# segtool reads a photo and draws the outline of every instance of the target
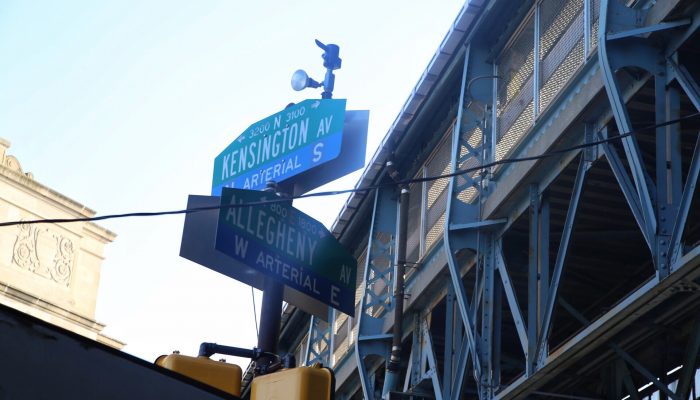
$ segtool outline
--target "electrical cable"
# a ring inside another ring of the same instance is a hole
[[[251,287],[252,300],[253,306],[253,310],[255,325],[256,333],[256,337],[260,337],[259,332],[257,316],[257,309],[255,301],[254,287],[252,285]]]
[[[311,193],[288,197],[254,202],[220,205],[167,211],[122,213],[91,217],[23,220],[0,222],[0,227],[48,223],[90,222],[113,219],[132,217],[144,217],[185,214],[204,211],[263,205],[282,202],[288,203],[290,200],[338,195],[356,192],[366,192],[392,186],[399,186],[450,178],[494,167],[500,165],[529,161],[539,160],[565,153],[619,140],[641,132],[678,123],[682,121],[699,118],[700,112],[697,112],[658,124],[648,126],[625,133],[586,143],[546,152],[539,155],[515,158],[506,158],[477,166],[456,171],[452,173],[435,176],[400,180],[358,188]]]

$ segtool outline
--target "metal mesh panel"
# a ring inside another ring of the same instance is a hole
[[[575,73],[584,60],[584,25],[583,0],[545,0],[540,6],[541,13],[540,20],[540,75],[542,84],[539,89],[540,101],[540,112],[544,110]]]
[[[306,352],[306,347],[308,339],[308,332],[307,332],[302,339],[296,349],[294,353],[298,363],[301,365],[302,361],[303,363],[305,358]]]
[[[332,364],[333,366],[349,351],[348,326],[349,321],[347,315],[343,313],[337,313],[337,317],[334,326],[334,350]]]
[[[438,219],[432,226],[428,231],[426,235],[426,253],[430,250],[434,244],[438,242],[440,238],[442,238],[444,230],[445,216],[444,210],[440,215]]]
[[[450,152],[451,148],[449,133],[438,146],[430,161],[426,164],[427,176],[432,177],[447,174],[451,172],[451,156]],[[447,187],[450,180],[445,178],[431,181],[427,183],[427,189],[426,206],[428,209],[433,207],[439,196]]]
[[[334,325],[334,332],[336,343],[343,340],[347,338],[348,325],[349,319],[348,315],[340,312],[336,312],[337,317],[336,317]]]
[[[427,182],[426,205],[426,216],[425,251],[427,252],[438,240],[442,236],[444,225],[444,216],[447,202],[449,179],[445,178]],[[427,176],[436,176],[450,173],[452,168],[451,159],[451,137],[452,129],[449,129],[440,143],[426,166]],[[438,222],[442,219],[442,223]]]
[[[515,121],[497,143],[495,156],[496,160],[500,160],[504,158],[520,140],[527,130],[529,129],[533,122],[533,111],[534,105],[532,99],[530,101],[522,112]]]
[[[591,25],[590,32],[590,52],[592,53],[596,51],[598,42],[597,40],[599,25],[600,0],[592,0],[590,3],[590,16]]]
[[[540,104],[542,110],[548,105],[555,96],[566,84],[573,76],[582,64],[584,59],[584,44],[583,37],[581,37],[572,50],[554,72],[551,77],[541,89],[541,100]]]
[[[364,279],[365,266],[367,257],[367,250],[365,249],[360,256],[357,261],[356,289],[355,294],[355,304],[356,306],[360,303],[365,284]]]
[[[349,339],[349,343],[354,343],[357,338],[359,327],[358,320],[359,322],[359,315],[361,311],[358,304],[355,308],[355,318],[353,318],[353,324]]]
[[[534,24],[531,19],[526,25],[512,45],[502,56],[498,68],[499,77],[497,99],[497,141],[496,160],[501,159],[521,138],[533,121],[532,105],[533,93],[534,47]]]
[[[417,262],[421,255],[420,251],[422,210],[423,184],[421,183],[416,183],[409,186],[410,191],[407,230],[406,257],[406,261],[411,262]],[[422,177],[422,173],[417,176],[418,177]]]
[[[356,281],[355,302],[355,317],[350,319],[352,326],[348,339],[348,344],[351,345],[357,337],[358,322],[360,311],[360,303],[365,284],[364,279],[364,273],[367,254],[367,250],[366,248],[358,258],[358,264]]]

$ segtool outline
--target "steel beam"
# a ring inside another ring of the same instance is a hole
[[[391,277],[394,241],[396,229],[397,206],[395,192],[390,188],[383,188],[376,191],[372,219],[369,236],[368,251],[364,273],[364,284],[358,319],[358,337],[355,343],[355,354],[361,385],[365,399],[374,399],[373,384],[373,379],[366,367],[364,360],[368,355],[377,355],[385,359],[389,358],[391,335],[385,334],[383,330],[383,319],[373,314],[377,306],[386,308],[384,315],[392,307],[392,303],[387,303],[385,299],[391,299],[388,295],[388,289],[392,287]],[[383,295],[379,295],[375,292],[375,288],[381,288]]]
[[[312,316],[311,318],[307,340],[305,357],[301,364],[309,366],[316,363],[320,363],[326,366],[331,366],[331,361],[334,349],[333,326],[335,318],[335,313],[334,309],[329,307],[328,318],[327,323],[316,316]]]
[[[479,390],[482,399],[490,399],[494,393],[493,376],[493,366],[494,360],[493,356],[494,320],[494,289],[497,240],[487,233],[484,238],[485,246],[483,268],[483,289],[481,311],[481,341],[479,349],[479,353],[481,360],[481,368]]]
[[[691,101],[697,110],[700,111],[700,87],[686,68],[682,65],[677,64],[670,56],[667,61],[674,71],[676,79],[688,96]]]
[[[502,284],[511,313],[512,317],[514,321],[523,352],[524,355],[527,355],[529,346],[528,335],[514,289],[507,270],[502,252],[501,246],[500,245],[498,251],[496,254],[497,265]]]
[[[543,193],[540,201],[539,246],[538,254],[539,258],[538,264],[539,268],[539,295],[538,318],[538,328],[542,322],[546,307],[550,278],[549,258],[550,222],[550,205],[548,193]]]
[[[443,244],[458,312],[465,329],[465,341],[472,355],[475,377],[477,381],[481,375],[481,361],[479,347],[475,325],[476,311],[479,306],[479,301],[470,302],[463,284],[459,266],[455,257],[456,252],[466,247],[473,249],[478,248],[478,229],[492,224],[479,221],[478,204],[464,204],[458,197],[459,191],[464,189],[457,185],[456,177],[451,179],[449,183]],[[457,171],[465,158],[476,157],[483,158],[484,144],[477,150],[472,145],[466,157],[461,155],[461,146],[464,141],[465,128],[463,124],[467,103],[482,102],[491,94],[484,94],[482,90],[475,93],[466,91],[467,87],[473,79],[486,75],[477,72],[484,69],[482,53],[469,46],[465,52],[457,114],[457,118],[453,132],[451,154],[452,173]],[[486,126],[478,121],[468,121],[472,127],[482,127],[482,143],[490,133]],[[479,182],[468,179],[468,184],[480,191]],[[475,292],[475,299],[482,299],[478,288]],[[453,392],[461,390],[461,386],[459,387],[452,385]],[[488,120],[488,114],[483,117]]]
[[[700,349],[700,318],[696,318],[689,333],[689,337],[685,352],[685,356],[682,369],[675,392],[678,398],[685,400],[688,399],[690,389],[693,378],[697,371],[696,367]]]
[[[615,121],[621,134],[629,133],[633,131],[627,109],[622,99],[622,95],[611,62],[611,55],[608,51],[607,35],[608,31],[609,2],[614,0],[601,0],[601,5],[599,21],[598,44],[598,52],[603,78]],[[656,219],[649,189],[646,180],[646,175],[638,144],[634,136],[627,136],[621,139],[630,167],[644,221],[644,230],[647,237],[652,237],[656,231]],[[655,254],[655,246],[651,245],[651,249]]]
[[[681,243],[680,243],[687,220],[688,215],[697,183],[698,176],[700,173],[700,134],[696,142],[688,173],[678,209],[678,211],[672,233],[670,237],[670,247],[672,254],[670,262],[672,271],[676,269],[680,266],[677,261],[682,255]]]
[[[539,231],[540,217],[539,188],[537,183],[532,183],[530,187],[529,228],[528,267],[528,299],[527,304],[528,310],[527,335],[526,368],[526,374],[531,375],[536,367],[537,353],[538,316],[539,300],[538,292],[539,286],[538,266],[539,262]]]
[[[625,361],[659,389],[672,399],[677,399],[677,397],[660,378],[656,376],[650,371],[635,359],[627,352],[618,345],[612,342],[608,342],[607,346],[611,348],[621,359]],[[564,300],[560,298],[559,302],[570,314],[585,326],[590,323],[581,313]]]
[[[613,146],[608,142],[600,145],[622,192],[630,208],[630,210],[649,248],[652,248],[652,239],[645,228],[644,218],[635,189],[619,156]],[[599,133],[598,137],[600,141],[605,137]]]
[[[591,166],[590,162],[581,157],[579,164],[570,202],[565,222],[554,268],[552,279],[547,297],[547,304],[543,318],[536,349],[540,363],[544,358],[549,334],[551,329],[551,321],[554,307],[557,296],[564,263],[568,250],[580,199],[582,193],[587,171]]]
[[[639,400],[638,388],[635,385],[631,377],[631,374],[626,364],[623,360],[619,359],[618,362],[618,371],[621,375],[621,380],[627,390],[630,400]]]
[[[453,368],[455,351],[454,332],[456,324],[455,325],[454,288],[449,284],[447,293],[445,297],[445,334],[444,343],[443,366],[443,380],[442,378],[443,397],[448,399],[452,390],[453,372]],[[458,373],[463,373],[462,371],[458,371]]]
[[[693,21],[689,18],[673,21],[663,22],[656,24],[614,33],[607,34],[607,40],[611,41],[630,37],[647,35],[651,33],[663,30],[671,29],[688,25]]]

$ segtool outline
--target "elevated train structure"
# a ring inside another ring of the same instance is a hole
[[[379,186],[377,190],[355,192],[347,201],[332,230],[359,257],[356,318],[333,314],[329,325],[313,318],[305,326],[303,312],[287,309],[280,343],[308,363],[321,360],[336,370],[336,399],[385,398],[490,399],[546,398],[583,399],[700,399],[698,368],[700,345],[700,197],[696,188],[700,166],[700,2],[691,0],[622,1],[618,0],[470,0],[461,11],[356,186]],[[394,388],[386,384],[396,297],[404,292],[400,384]],[[398,234],[400,190],[410,191],[406,238]],[[396,287],[396,265],[405,265],[404,287]],[[393,185],[387,160],[407,183]],[[399,241],[406,240],[406,260],[396,259]],[[449,178],[429,179],[453,173]]]

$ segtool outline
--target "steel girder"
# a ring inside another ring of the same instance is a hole
[[[394,188],[381,188],[376,190],[364,276],[364,284],[358,317],[358,336],[355,342],[355,355],[362,389],[365,399],[375,399],[373,376],[367,367],[365,359],[370,356],[377,356],[387,360],[390,353],[392,335],[384,333],[385,318],[394,318],[389,311],[393,310],[392,294],[394,263],[398,199]]]
[[[421,381],[431,382],[436,397],[460,399],[464,379],[472,375],[480,398],[518,398],[528,394],[538,395],[537,388],[554,374],[558,365],[572,365],[563,360],[578,351],[620,331],[609,327],[616,321],[623,325],[647,310],[665,299],[682,278],[673,275],[678,271],[687,275],[687,265],[694,260],[682,246],[681,240],[700,169],[700,143],[696,147],[685,178],[681,176],[680,155],[673,137],[679,129],[677,124],[656,131],[655,176],[650,176],[634,135],[622,139],[624,153],[621,157],[611,143],[603,143],[592,150],[561,156],[565,164],[577,156],[579,164],[568,208],[564,229],[551,276],[547,258],[549,238],[549,202],[546,179],[531,185],[528,196],[529,232],[527,302],[520,304],[504,253],[503,236],[513,219],[483,220],[481,204],[495,188],[490,171],[466,174],[450,179],[443,244],[451,283],[445,302],[447,311],[442,376],[435,375],[430,362],[435,356],[426,315],[422,313],[414,323],[412,353],[405,391]],[[612,310],[594,321],[580,320],[585,329],[552,353],[548,344],[555,304],[560,305],[575,317],[576,311],[561,299],[560,283],[587,174],[597,157],[605,157],[646,243],[653,255],[658,277],[627,296]],[[700,103],[700,88],[677,58],[646,43],[642,36],[663,30],[681,30],[689,24],[686,19],[644,27],[638,25],[643,12],[622,10],[622,3],[602,0],[597,58],[588,61],[599,66],[619,133],[631,132],[633,128],[622,93],[628,89],[619,86],[614,70],[632,65],[639,66],[653,74],[655,96],[660,99],[655,105],[655,119],[659,123],[679,117],[677,84],[697,108]],[[391,288],[391,249],[396,228],[396,195],[386,188],[376,194],[365,280],[355,352],[365,399],[375,398],[371,373],[366,369],[365,357],[372,355],[387,358],[389,353],[389,336],[383,332],[391,322],[374,313],[379,308],[392,309],[389,293],[376,292],[377,287]],[[494,161],[495,135],[495,70],[484,50],[470,45],[465,53],[457,119],[452,142],[452,169],[457,171]],[[513,320],[525,362],[525,374],[505,388],[500,381],[501,302],[505,302]],[[611,366],[611,393],[627,393],[634,399],[631,370],[653,379],[655,375],[614,342],[606,345],[618,356]],[[609,138],[608,130],[586,123],[579,129],[587,142]],[[693,333],[688,340],[685,365],[696,365],[700,333]],[[691,367],[683,369],[676,392],[666,394],[672,398],[687,395],[692,371]],[[475,276],[473,289],[465,287],[463,272],[471,268]],[[381,265],[376,272],[370,272],[372,265]]]
[[[403,391],[415,395],[419,393],[421,384],[426,381],[429,381],[433,389],[433,393],[431,397],[439,400],[443,400],[443,392],[441,389],[437,361],[434,350],[433,343],[429,329],[428,315],[421,316],[418,314],[414,314],[412,347],[409,359]]]
[[[471,359],[471,364],[480,397],[489,398],[494,388],[492,374],[494,319],[496,247],[486,231],[504,221],[482,221],[480,217],[481,193],[487,188],[486,179],[488,171],[482,170],[451,178],[449,183],[443,244],[446,256],[452,284],[451,292],[457,311],[455,320],[463,324],[464,338],[461,346],[464,350],[458,353],[457,374],[444,376],[444,397],[454,399],[460,398],[467,359]],[[471,47],[466,48],[458,108],[457,121],[453,131],[451,164],[453,172],[481,165],[493,158],[492,110],[494,99],[495,78],[492,64],[487,63],[484,49]],[[468,297],[462,278],[458,252],[466,248],[476,254],[476,279],[472,302]],[[452,330],[450,314],[448,328]],[[450,358],[447,362],[451,365],[455,361]]]
[[[493,307],[505,295],[526,360],[526,375],[513,384],[517,386],[548,364],[550,355],[548,344],[554,306],[561,303],[559,291],[561,277],[587,172],[598,157],[594,148],[581,154],[564,228],[551,277],[547,263],[549,224],[549,205],[544,188],[534,183],[530,192],[530,234],[527,322],[523,317],[505,262],[500,236],[485,229],[501,221],[482,221],[479,208],[481,197],[472,203],[461,202],[459,196],[470,184],[485,198],[490,187],[487,174],[470,177],[477,179],[459,181],[456,177],[450,182],[444,243],[453,290],[457,321],[461,321],[465,333],[464,350],[459,362],[465,366],[469,358],[481,398],[499,397],[498,323],[500,317]],[[678,135],[679,128],[676,124],[666,128],[656,128],[656,177],[649,175],[634,134],[623,138],[624,159],[617,155],[614,146],[604,142],[599,147],[609,164],[653,257],[659,281],[683,266],[683,249],[680,242],[700,169],[700,143],[696,147],[684,184],[681,175],[681,160]],[[700,90],[684,67],[665,57],[663,52],[646,43],[640,36],[663,30],[681,29],[689,24],[690,18],[645,27],[637,26],[641,12],[627,9],[622,2],[609,3],[603,0],[601,5],[598,56],[614,119],[620,133],[633,132],[633,127],[614,70],[632,65],[642,67],[655,77],[656,122],[660,124],[679,117],[678,94],[669,83],[674,78],[696,106],[700,104]],[[466,52],[457,124],[453,141],[453,167],[456,171],[465,165],[465,158],[478,157],[481,163],[492,161],[493,135],[491,128],[495,119],[488,106],[476,107],[476,98],[469,89],[477,76],[495,75],[488,69],[474,61],[479,59],[473,47]],[[616,367],[617,385],[631,393],[632,386],[628,366],[651,378],[652,374],[615,344],[609,344],[620,357]],[[471,302],[462,281],[457,253],[466,248],[476,253],[476,281]],[[443,385],[444,398],[458,398],[460,389],[453,378],[444,374]],[[463,145],[471,128],[479,128],[484,134],[481,147]],[[587,142],[607,138],[607,131],[597,132],[590,123],[583,128]],[[493,104],[494,87],[481,93],[483,104]],[[669,397],[683,396],[687,388],[679,387],[676,393],[663,389]],[[687,345],[692,354],[697,339],[694,335]],[[693,359],[686,363],[690,372],[697,361]],[[688,385],[687,371],[682,384]],[[676,75],[668,73],[672,67]]]
[[[655,120],[658,125],[680,117],[679,94],[671,82],[675,78],[696,107],[700,106],[698,86],[684,67],[675,63],[673,51],[663,48],[640,36],[656,31],[672,29],[678,31],[690,24],[690,18],[644,26],[640,24],[648,11],[629,8],[620,0],[602,0],[601,5],[598,53],[606,90],[617,126],[620,134],[633,133],[634,128],[625,104],[620,94],[620,86],[616,72],[625,68],[634,67],[644,69],[653,76],[655,89]],[[692,167],[683,188],[681,173],[680,130],[678,123],[656,128],[656,179],[651,178],[646,170],[636,137],[634,133],[621,139],[624,146],[627,161],[635,186],[635,192],[631,192],[621,162],[609,145],[605,146],[606,157],[618,167],[613,168],[618,181],[624,181],[621,187],[639,224],[652,254],[658,276],[662,279],[671,273],[671,267],[679,254],[679,231],[684,226],[688,211],[688,196],[695,184],[697,174]]]
[[[335,318],[335,310],[329,307],[328,318],[328,322],[323,321],[319,318],[315,316],[311,317],[307,340],[305,357],[301,364],[309,366],[319,363],[325,366],[331,366],[332,357],[334,350],[334,342],[333,325]]]

